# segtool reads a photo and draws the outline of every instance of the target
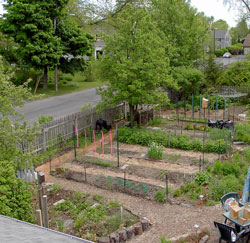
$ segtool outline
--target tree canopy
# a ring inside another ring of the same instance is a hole
[[[56,22],[64,15],[63,10],[68,2],[68,0],[56,0],[40,1],[32,0],[27,2],[26,0],[16,0],[14,1],[8,0],[4,6],[7,11],[3,16],[0,27],[2,32],[10,37],[12,37],[17,44],[18,52],[25,63],[38,69],[44,69],[44,88],[47,88],[48,69],[58,65],[60,61],[63,61],[62,57],[66,52],[71,55],[77,54],[83,56],[91,52],[91,37],[79,29],[74,22],[68,20],[60,21],[60,28],[55,32],[57,29]],[[83,60],[79,61],[80,59],[73,63],[77,64],[81,63],[81,68],[84,64]],[[63,62],[61,66],[65,66]]]
[[[212,24],[212,28],[214,28],[222,30],[227,30],[229,27],[228,23],[224,20],[220,19],[216,21]]]
[[[110,85],[100,91],[103,100],[101,105],[116,104],[122,101],[126,101],[130,106],[131,116],[135,115],[138,105],[145,104],[157,104],[169,101],[167,95],[162,91],[161,87],[173,87],[175,86],[169,74],[170,70],[169,61],[169,56],[166,50],[171,50],[168,40],[164,37],[164,33],[158,29],[157,25],[151,17],[146,8],[127,4],[126,8],[122,11],[116,19],[117,25],[117,30],[113,35],[109,35],[105,37],[106,46],[104,50],[105,55],[101,58],[100,69],[101,75],[104,80],[109,81]]]

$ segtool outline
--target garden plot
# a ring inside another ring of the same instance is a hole
[[[122,205],[117,201],[108,199],[98,194],[91,195],[90,193],[81,193],[74,191],[68,191],[63,189],[58,185],[55,184],[48,189],[48,198],[49,220],[50,228],[65,233],[81,237],[89,240],[96,241],[99,237],[108,236],[117,231],[123,227],[127,228],[140,221],[139,217],[122,207]]]
[[[158,190],[165,190],[166,186],[166,174],[168,177],[168,185],[171,189],[175,189],[188,182],[192,181],[200,169],[198,161],[202,154],[198,152],[184,151],[172,149],[164,148],[164,156],[163,160],[151,160],[147,158],[147,147],[135,145],[129,145],[120,143],[119,169],[117,166],[117,151],[113,148],[112,154],[110,154],[110,145],[105,143],[105,152],[104,154],[97,152],[91,151],[75,160],[71,161],[56,171],[57,176],[77,181],[94,185],[105,189],[123,191],[129,194],[137,196],[141,196],[153,200]],[[217,154],[208,154],[207,163],[211,163],[217,158]],[[126,165],[126,174],[122,168]],[[113,144],[114,148],[117,144]]]

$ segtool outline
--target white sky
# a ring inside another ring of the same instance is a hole
[[[215,20],[221,19],[226,20],[230,27],[234,27],[236,25],[237,17],[237,11],[232,9],[230,10],[228,10],[228,6],[223,5],[223,0],[191,0],[191,5],[196,8],[200,12],[204,12],[206,16],[214,16]],[[2,3],[3,1],[0,0],[0,14],[4,13],[3,12]]]
[[[221,19],[225,20],[229,25],[231,27],[235,27],[237,22],[238,16],[237,17],[238,12],[237,10],[231,9],[229,11],[228,6],[223,5],[223,0],[191,0],[191,5],[196,8],[200,12],[204,12],[206,16],[213,16],[215,19],[215,21]]]

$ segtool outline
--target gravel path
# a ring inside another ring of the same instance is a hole
[[[167,239],[184,234],[194,232],[194,225],[197,224],[202,228],[207,228],[211,233],[209,243],[218,242],[218,234],[213,225],[213,221],[223,222],[222,211],[223,213],[222,207],[218,205],[211,207],[199,206],[189,207],[185,207],[177,205],[170,205],[169,203],[163,204],[132,196],[122,193],[105,190],[86,184],[67,180],[61,178],[57,178],[49,175],[49,162],[38,167],[36,171],[43,171],[46,176],[46,182],[56,183],[62,185],[64,189],[71,190],[75,190],[81,192],[95,194],[97,193],[106,197],[119,201],[127,208],[137,215],[148,218],[153,224],[150,230],[135,238],[131,242],[135,243],[142,242],[147,242],[149,243],[160,242],[160,237],[164,235]],[[57,158],[52,161],[52,169],[59,165],[61,166],[66,162],[73,158],[73,152],[70,152]],[[88,149],[90,152],[93,148],[89,147]],[[78,154],[83,153],[78,150]]]

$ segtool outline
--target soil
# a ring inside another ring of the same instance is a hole
[[[223,211],[221,205],[218,205],[210,207],[195,205],[195,206],[184,204],[183,206],[166,204],[159,204],[158,202],[152,201],[118,192],[106,190],[82,183],[63,179],[52,176],[49,174],[50,170],[50,164],[49,162],[38,167],[36,171],[43,171],[46,176],[46,182],[56,183],[62,185],[65,190],[74,190],[85,193],[89,192],[92,194],[98,194],[120,202],[133,213],[142,217],[147,217],[153,223],[153,227],[142,235],[137,237],[130,241],[134,243],[139,242],[160,242],[160,237],[164,236],[168,239],[180,235],[195,232],[194,225],[198,224],[200,228],[207,228],[211,234],[210,237],[209,242],[218,242],[218,233],[214,228],[213,221],[223,222],[224,220],[222,215]],[[74,156],[73,151],[51,160],[51,168],[61,167],[67,162],[72,160]],[[183,151],[171,149],[165,149],[170,153],[175,154],[177,153],[183,156],[193,156],[199,158],[201,153],[187,151]],[[128,150],[133,147],[133,150],[141,151],[145,151],[145,147],[125,145],[123,148]],[[84,150],[78,150],[76,155],[84,155]],[[87,151],[93,151],[93,146],[88,146]],[[217,155],[210,154],[212,157],[217,158]]]

